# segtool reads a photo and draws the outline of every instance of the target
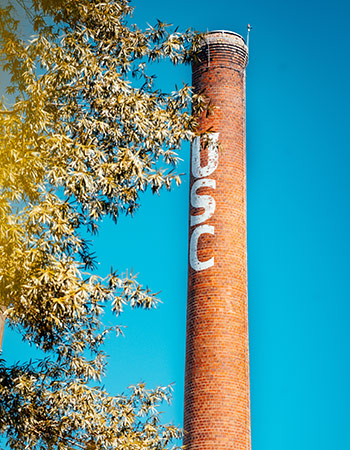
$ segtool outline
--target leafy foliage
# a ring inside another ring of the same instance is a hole
[[[148,392],[143,384],[133,387],[129,395],[110,396],[100,384],[106,363],[102,345],[108,332],[100,318],[108,304],[118,316],[126,304],[149,309],[156,305],[157,299],[153,293],[139,285],[134,276],[112,272],[103,278],[91,272],[95,263],[91,249],[84,236],[97,231],[100,220],[107,215],[116,221],[120,213],[132,214],[137,207],[140,192],[150,189],[156,193],[181,181],[175,170],[181,141],[193,139],[197,123],[196,118],[206,105],[201,95],[192,94],[188,85],[167,94],[154,87],[154,75],[148,74],[149,66],[163,59],[168,59],[174,64],[190,62],[201,37],[190,31],[180,33],[159,22],[143,31],[130,23],[132,8],[127,0],[17,0],[30,19],[34,34],[29,41],[21,36],[15,8],[10,3],[0,8],[0,56],[3,67],[12,77],[7,93],[14,99],[10,107],[3,99],[0,108],[0,306],[5,307],[8,324],[22,333],[24,340],[39,347],[47,356],[42,361],[22,363],[8,368],[3,360],[0,366],[0,430],[12,449],[162,449],[181,434],[177,428],[160,425],[156,407],[169,397],[169,390],[160,388]]]

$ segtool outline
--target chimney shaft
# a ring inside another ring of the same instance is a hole
[[[248,50],[241,35],[226,31],[215,31],[207,34],[197,62],[193,64],[193,86],[197,92],[204,91],[214,108],[208,116],[204,115],[200,118],[199,132],[208,132],[208,140],[199,137],[192,143],[191,158],[189,260],[184,422],[185,437],[184,442],[188,450],[247,450],[251,449],[250,428],[249,362],[247,296],[246,204],[245,133],[245,72],[248,56]]]

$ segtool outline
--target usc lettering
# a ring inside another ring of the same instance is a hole
[[[198,242],[201,235],[206,234],[214,235],[215,230],[213,225],[202,224],[212,217],[215,211],[216,204],[214,198],[209,195],[200,195],[196,192],[202,187],[207,187],[212,189],[216,189],[216,181],[212,179],[208,178],[216,169],[218,165],[218,141],[219,133],[212,133],[209,138],[208,149],[208,161],[206,166],[202,167],[201,164],[200,154],[201,150],[199,137],[195,138],[192,145],[192,153],[191,170],[194,178],[199,178],[193,182],[190,198],[191,204],[193,208],[200,208],[204,211],[198,215],[191,215],[190,222],[190,226],[196,226],[192,232],[190,240],[190,265],[194,271],[199,271],[204,270],[214,265],[214,257],[204,261],[200,261],[198,257]]]

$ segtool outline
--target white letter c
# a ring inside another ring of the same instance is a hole
[[[194,271],[200,271],[212,267],[214,264],[214,256],[208,260],[203,262],[199,261],[197,251],[198,253],[198,243],[199,237],[203,234],[210,234],[214,235],[214,226],[206,225],[200,225],[193,230],[190,241],[190,265]]]

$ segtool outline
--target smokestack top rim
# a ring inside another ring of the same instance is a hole
[[[205,33],[206,35],[222,33],[220,34],[227,34],[235,36],[241,39],[246,46],[246,42],[244,38],[238,33],[228,30],[219,29],[217,30],[212,30]]]

